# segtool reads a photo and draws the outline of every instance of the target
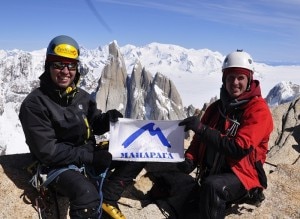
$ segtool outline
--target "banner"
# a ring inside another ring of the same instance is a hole
[[[123,118],[119,118],[119,121],[115,123],[110,123],[110,133],[109,152],[113,155],[113,160],[134,161],[161,162],[180,162],[184,160],[184,126],[178,126],[179,120],[138,120]]]

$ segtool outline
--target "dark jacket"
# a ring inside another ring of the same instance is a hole
[[[186,153],[186,157],[200,165],[212,168],[215,154],[218,153],[225,158],[225,163],[222,168],[227,166],[235,173],[247,190],[257,187],[267,187],[266,178],[262,166],[265,161],[268,148],[268,143],[270,135],[273,129],[273,122],[271,113],[264,99],[262,98],[258,81],[254,81],[251,85],[251,91],[247,91],[243,96],[243,99],[228,101],[224,100],[221,93],[221,99],[210,105],[201,119],[202,123],[208,126],[208,127],[201,136],[195,135]],[[236,120],[239,122],[233,135],[228,135],[227,131],[234,127],[232,120]]]
[[[87,92],[75,86],[68,92],[62,92],[56,88],[50,77],[50,73],[46,71],[40,76],[40,87],[31,92],[24,100],[21,106],[19,116],[25,136],[27,145],[34,157],[42,163],[50,167],[65,166],[71,164],[79,165],[92,163],[93,153],[95,146],[95,138],[94,134],[103,134],[109,130],[109,122],[104,113],[97,109],[95,103]],[[79,79],[79,73],[76,74],[76,83]]]

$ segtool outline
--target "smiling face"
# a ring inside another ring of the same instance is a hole
[[[58,62],[53,62],[50,66],[50,73],[52,81],[60,88],[62,89],[66,89],[67,87],[71,85],[74,80],[76,74],[77,68],[78,67],[75,68],[69,67],[73,65],[73,64],[77,66],[77,62],[73,63],[70,62],[66,63]],[[57,63],[58,63],[60,64],[58,65]]]
[[[232,98],[236,98],[238,97],[247,90],[248,81],[248,77],[244,74],[230,73],[226,75],[225,82],[225,86],[228,93]]]

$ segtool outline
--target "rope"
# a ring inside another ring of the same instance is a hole
[[[105,171],[98,175],[96,175],[94,171],[89,171],[91,170],[86,169],[86,171],[89,176],[97,181],[99,197],[100,197],[100,201],[98,209],[99,217],[98,219],[101,219],[102,213],[103,194],[102,189],[104,181],[105,178],[109,169],[110,168],[106,168]]]
[[[82,167],[80,168],[74,165],[69,165],[68,167],[56,169],[51,170],[48,174],[42,174],[42,165],[38,165],[36,173],[32,178],[30,181],[30,182],[34,188],[35,187],[39,192],[41,188],[44,187],[46,188],[55,178],[63,172],[67,170],[74,170],[79,172],[83,172],[84,171],[84,167]],[[39,178],[40,177],[42,181],[42,183],[41,184]]]
[[[98,192],[99,190],[100,201],[99,210],[98,208],[99,215],[99,219],[101,219],[102,214],[102,210],[103,196],[102,188],[103,186],[104,180],[106,176],[108,169],[108,167],[104,172],[100,174],[98,180],[99,188]]]
[[[34,188],[35,188],[40,192],[42,192],[43,188],[46,188],[56,177],[62,173],[67,170],[73,170],[77,171],[81,173],[84,172],[84,175],[86,172],[88,176],[96,180],[98,187],[98,191],[100,199],[100,201],[98,209],[99,215],[99,219],[101,218],[102,214],[103,193],[102,192],[103,183],[108,171],[108,167],[105,171],[98,175],[96,175],[94,171],[92,171],[84,166],[80,168],[75,165],[69,165],[68,167],[56,169],[51,170],[48,174],[42,174],[42,165],[38,165],[37,169],[36,174],[34,174],[30,181],[30,182]],[[45,204],[42,197],[40,195],[39,197],[36,201],[39,218],[42,218],[42,212],[43,212],[45,208]],[[43,206],[40,205],[42,204]]]

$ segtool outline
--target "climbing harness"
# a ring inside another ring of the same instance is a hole
[[[52,197],[51,191],[49,191],[48,186],[57,176],[67,170],[72,170],[80,172],[85,174],[85,169],[84,167],[78,168],[77,166],[73,165],[69,165],[68,167],[55,169],[49,171],[49,173],[43,173],[43,168],[44,170],[45,166],[40,164],[36,161],[31,165],[27,168],[28,171],[33,174],[33,175],[30,181],[29,181],[32,186],[38,191],[39,195],[35,200],[36,209],[38,213],[39,219],[42,219],[47,218],[47,215],[51,214],[50,210],[47,204],[48,202],[49,204]],[[56,206],[56,210],[59,216],[59,209],[56,194],[54,194],[54,197]]]
[[[38,165],[36,173],[32,178],[30,181],[30,182],[34,188],[35,187],[39,192],[42,187],[47,187],[58,175],[67,170],[74,170],[82,173],[83,171],[84,173],[85,169],[84,167],[78,168],[77,166],[73,165],[69,165],[68,167],[55,169],[51,170],[50,172],[46,174],[42,173],[43,165]]]
[[[108,170],[108,167],[105,171],[98,175],[96,175],[93,169],[83,166],[79,168],[75,165],[70,165],[66,167],[50,170],[47,174],[42,171],[46,167],[40,164],[36,161],[27,168],[29,173],[34,174],[29,182],[39,192],[39,196],[35,200],[35,206],[38,213],[39,219],[43,219],[47,218],[47,215],[51,214],[50,210],[47,204],[52,197],[51,196],[48,186],[54,179],[62,173],[67,170],[72,170],[77,171],[92,179],[96,181],[97,187],[99,193],[100,201],[98,209],[99,215],[99,219],[101,218],[102,212],[102,208],[101,208],[103,200],[102,186]],[[60,214],[58,204],[57,197],[54,193],[55,205],[58,216]]]

